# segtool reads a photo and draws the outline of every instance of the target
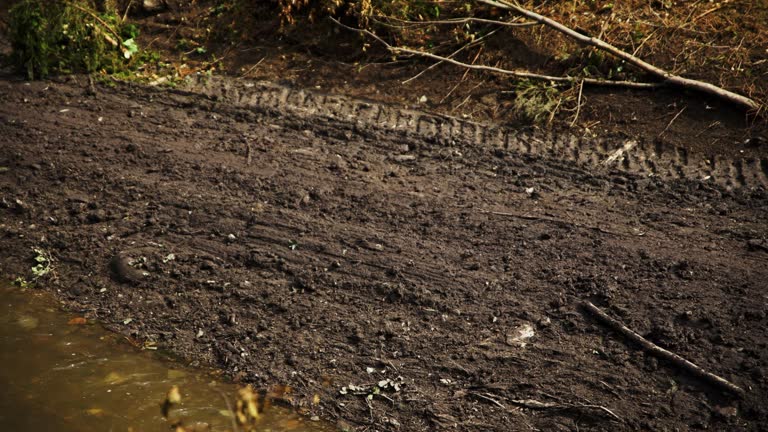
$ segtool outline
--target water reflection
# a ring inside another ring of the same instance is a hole
[[[0,417],[0,431],[35,432],[48,430],[65,432],[112,431],[168,431],[170,423],[161,417],[160,406],[171,385],[179,385],[184,400],[174,414],[183,416],[188,424],[198,422],[209,423],[211,432],[232,430],[232,425],[222,393],[234,398],[235,386],[218,382],[213,374],[174,367],[147,352],[140,351],[97,325],[82,324],[82,318],[60,312],[52,300],[38,291],[0,285]],[[259,431],[330,431],[335,430],[322,422],[313,422],[280,407],[274,407],[266,412],[259,422]]]

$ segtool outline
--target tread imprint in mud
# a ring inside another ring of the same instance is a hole
[[[615,138],[591,139],[560,131],[556,132],[509,128],[497,125],[488,125],[439,114],[432,114],[336,95],[328,95],[313,91],[292,88],[268,82],[237,82],[225,79],[199,78],[189,84],[189,89],[219,101],[231,103],[241,108],[293,113],[306,117],[329,118],[358,125],[420,137],[427,141],[448,145],[456,143],[471,143],[525,154],[569,161],[582,165],[603,167],[646,176],[656,176],[665,179],[678,179],[706,181],[733,188],[754,187],[768,187],[768,159],[727,160],[719,156],[692,155],[683,147],[672,148],[659,143],[631,142]]]

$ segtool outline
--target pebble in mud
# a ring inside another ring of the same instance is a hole
[[[111,259],[109,264],[111,276],[118,282],[125,283],[136,284],[144,277],[140,271],[130,266],[127,259],[119,253],[116,253]]]

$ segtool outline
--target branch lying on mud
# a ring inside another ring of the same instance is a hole
[[[654,83],[646,83],[627,81],[615,81],[590,78],[585,78],[566,76],[554,76],[538,74],[532,72],[520,70],[508,70],[489,66],[468,64],[445,57],[422,51],[387,45],[389,50],[396,53],[404,53],[416,55],[433,59],[449,63],[469,69],[480,70],[523,78],[532,79],[571,84],[576,83],[581,83],[604,86],[612,86],[634,88],[641,88],[645,89],[659,87],[661,85]]]
[[[522,7],[515,3],[504,0],[478,0],[479,2],[505,10],[510,10],[547,26],[574,39],[583,44],[591,46],[608,53],[623,60],[660,79],[666,84],[700,91],[746,107],[751,110],[760,111],[761,105],[752,99],[729,91],[712,84],[679,76],[648,63],[600,39],[583,35],[558,22]]]
[[[377,21],[389,27],[401,28],[439,24],[462,24],[472,22],[497,25],[511,27],[528,27],[542,25],[542,23],[536,21],[522,22],[512,22],[487,19],[473,17],[455,18],[443,20],[411,21],[389,17],[385,17],[403,24],[401,25],[396,25],[379,21]]]
[[[566,76],[552,76],[534,73],[529,71],[519,70],[508,70],[489,66],[464,63],[450,58],[418,50],[393,46],[388,43],[374,33],[368,30],[350,27],[341,23],[332,17],[328,17],[338,25],[348,30],[368,35],[378,41],[390,51],[394,53],[405,53],[429,58],[443,62],[449,63],[469,69],[479,70],[514,76],[520,78],[532,79],[571,84],[576,83],[582,83],[605,86],[611,86],[648,89],[661,86],[661,84],[653,83],[643,83],[627,81],[613,81],[590,78],[585,78]]]
[[[630,340],[639,345],[651,354],[666,360],[696,376],[704,379],[710,383],[734,394],[740,397],[744,397],[745,391],[741,388],[719,376],[706,371],[702,368],[676,354],[669,351],[649,341],[610,316],[590,302],[586,301],[583,305],[585,309],[596,317],[600,321],[612,329],[620,333]]]
[[[516,400],[508,400],[511,404],[534,410],[544,410],[548,409],[563,410],[585,410],[587,409],[596,410],[606,414],[613,419],[623,423],[623,419],[617,415],[611,410],[603,406],[590,404],[574,403],[562,403],[542,402],[534,399]],[[489,394],[471,392],[469,394],[489,402],[506,411],[507,407]]]
[[[480,210],[479,213],[501,216],[516,218],[527,220],[548,222],[563,227],[572,227],[591,230],[611,235],[618,236],[622,235],[622,234],[600,228],[600,227],[589,226],[554,218],[543,216],[536,216],[524,214],[519,214],[507,212],[503,212]]]

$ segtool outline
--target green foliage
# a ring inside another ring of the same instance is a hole
[[[34,280],[47,275],[53,271],[53,259],[49,252],[43,249],[39,248],[34,248],[36,265],[31,268],[32,272],[34,276]]]
[[[13,49],[12,60],[29,79],[44,77],[52,73],[96,72],[101,71],[112,73],[131,67],[130,59],[140,51],[134,39],[139,34],[136,26],[122,24],[120,18],[113,13],[98,14],[86,1],[48,0],[22,0],[10,10],[10,37]]]
[[[550,117],[561,101],[561,94],[557,87],[527,80],[523,80],[518,82],[515,88],[515,97],[514,104],[515,110],[522,119],[534,123],[539,123]]]

